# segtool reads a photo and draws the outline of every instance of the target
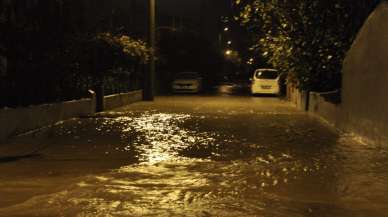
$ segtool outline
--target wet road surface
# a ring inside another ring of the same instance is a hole
[[[351,136],[339,133],[318,121],[296,110],[287,103],[276,98],[217,96],[171,96],[157,98],[155,103],[143,102],[100,115],[94,118],[76,119],[14,139],[0,147],[1,153],[10,156],[26,155],[19,158],[0,158],[0,216],[169,216],[237,216],[286,217],[388,217],[388,147],[377,147],[358,143]]]

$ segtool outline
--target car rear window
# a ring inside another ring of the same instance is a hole
[[[276,71],[258,71],[255,73],[256,78],[261,79],[276,79],[278,76],[280,74]]]

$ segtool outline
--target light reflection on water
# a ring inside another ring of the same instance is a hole
[[[120,151],[136,157],[138,163],[124,166],[99,175],[84,176],[61,192],[37,197],[16,206],[7,208],[4,212],[22,216],[114,216],[241,216],[288,217],[310,216],[329,217],[366,216],[383,217],[388,209],[387,157],[380,149],[361,146],[345,136],[338,138],[336,133],[307,117],[277,114],[266,114],[249,117],[233,114],[226,116],[209,116],[168,113],[148,112],[141,114],[98,119],[97,132],[106,133],[107,128],[121,136],[122,146],[116,148]]]
[[[199,132],[183,128],[179,126],[186,121],[193,118],[192,116],[185,114],[175,114],[157,113],[151,114],[147,113],[137,118],[121,117],[114,119],[114,122],[118,122],[122,127],[122,132],[125,134],[137,134],[124,149],[127,150],[135,149],[138,154],[138,158],[141,164],[155,164],[161,162],[182,159],[182,155],[181,157],[178,151],[186,149],[195,145],[208,146],[216,141],[212,136],[213,132]],[[205,117],[201,116],[196,118],[202,119]]]

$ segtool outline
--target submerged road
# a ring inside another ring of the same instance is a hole
[[[297,111],[285,101],[269,97],[227,96],[168,96],[157,98],[155,102],[142,102],[90,118],[70,120],[52,127],[18,137],[0,146],[0,152],[20,158],[0,158],[0,216],[105,216],[222,216],[299,217],[388,217],[388,147],[378,147],[357,143],[351,136],[342,134],[303,113]]]

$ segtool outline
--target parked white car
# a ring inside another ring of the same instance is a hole
[[[197,93],[201,91],[202,87],[202,79],[198,72],[183,72],[178,74],[175,78],[172,83],[172,89],[174,93]]]
[[[277,95],[280,93],[280,89],[279,84],[280,74],[277,70],[273,69],[258,69],[254,72],[251,85],[251,93],[254,94],[273,94]]]

